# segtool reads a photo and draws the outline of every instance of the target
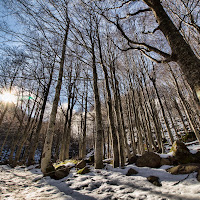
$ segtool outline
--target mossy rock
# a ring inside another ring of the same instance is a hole
[[[174,153],[173,154],[174,158],[179,162],[177,163],[184,164],[185,164],[193,162],[194,159],[193,156],[192,152],[191,154],[189,150],[183,142],[179,141],[175,141],[173,144],[171,150],[169,151]]]
[[[183,164],[173,167],[170,168],[166,170],[168,172],[175,175],[180,174],[189,174],[193,172],[198,172],[199,169],[200,171],[200,164],[195,163],[191,163],[189,164]]]
[[[59,162],[53,164],[54,168],[57,169],[59,167],[64,165],[68,163],[73,163],[75,166],[78,162],[78,160],[67,160]]]
[[[85,168],[84,166],[84,168],[77,171],[77,174],[85,174],[90,172],[90,168],[86,166]]]

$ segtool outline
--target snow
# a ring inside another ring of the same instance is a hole
[[[0,165],[0,190],[1,194],[0,199],[3,200],[48,200],[52,199],[59,200],[96,200],[94,199],[101,200],[127,200],[131,199],[140,200],[200,200],[200,182],[198,182],[196,178],[197,172],[192,173],[188,176],[187,174],[181,175],[173,175],[165,171],[172,166],[165,165],[159,168],[138,167],[134,164],[128,165],[123,169],[119,168],[113,168],[107,163],[105,168],[101,170],[98,170],[91,166],[91,172],[84,175],[80,175],[76,173],[76,169],[72,168],[68,176],[60,180],[55,180],[48,177],[43,177],[40,169],[36,165],[28,167],[23,166],[19,166],[12,168],[6,165]],[[162,186],[160,187],[155,186],[146,180],[148,176],[159,176]],[[126,176],[127,171],[132,168],[139,172],[138,174],[130,176]],[[191,143],[190,150],[196,150],[200,146]],[[170,154],[162,154],[161,157],[168,157]]]

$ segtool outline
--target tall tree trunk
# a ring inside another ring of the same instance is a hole
[[[31,141],[31,145],[28,158],[28,165],[30,165],[34,164],[34,158],[36,150],[38,146],[39,140],[40,132],[42,128],[42,124],[45,110],[48,97],[52,81],[53,74],[54,70],[54,64],[53,64],[50,75],[49,81],[47,86],[44,92],[44,98],[41,109],[39,121],[34,135],[33,136],[32,140]],[[55,60],[54,61],[55,63]]]
[[[176,78],[170,66],[169,66],[171,74],[172,74],[176,88],[177,88],[177,92],[183,104],[183,106],[185,110],[187,116],[189,120],[190,125],[193,130],[195,134],[197,139],[198,139],[198,140],[200,144],[200,135],[198,130],[194,121],[195,121],[193,115],[193,114],[190,109],[190,107],[188,103],[185,99],[182,93]]]
[[[128,143],[127,134],[126,133],[125,126],[124,117],[122,105],[120,93],[119,89],[118,87],[119,101],[119,105],[121,117],[122,126],[123,130],[124,138],[125,142],[126,154],[129,160],[131,158],[130,149]]]
[[[2,123],[5,115],[8,109],[9,103],[6,103],[5,107],[0,117],[0,127]]]
[[[119,149],[120,161],[121,167],[124,167],[125,163],[125,152],[124,137],[122,125],[120,113],[119,104],[119,98],[120,98],[117,91],[117,81],[115,73],[115,69],[114,66],[110,65],[111,82],[112,89],[114,96],[114,105],[116,117],[117,123],[118,139],[119,145]]]
[[[180,108],[176,100],[176,99],[173,100],[176,110],[177,110],[180,117],[181,121],[183,125],[184,130],[187,135],[188,131],[188,130],[184,120],[184,118]]]
[[[85,109],[84,116],[83,130],[83,134],[82,147],[82,157],[83,159],[86,155],[86,138],[87,124],[87,116],[88,108],[87,110],[88,98],[88,84],[87,82],[85,100],[85,104],[84,111]]]
[[[129,132],[131,143],[133,154],[134,156],[136,153],[136,145],[134,132],[133,119],[131,108],[131,100],[128,90],[127,92],[126,99],[126,103],[127,115],[129,127]]]
[[[150,106],[150,113],[153,120],[153,122],[155,129],[154,128],[156,136],[159,150],[163,150],[162,151],[164,150],[162,141],[161,126],[159,124],[159,116],[158,118],[156,107],[154,107],[152,102],[150,98],[150,96],[147,85],[146,81],[146,77],[145,76],[143,72],[142,74],[145,86],[145,88],[144,88],[146,92],[147,96],[147,100],[149,101],[147,101]],[[145,95],[144,96],[145,98]]]
[[[102,119],[101,108],[101,104],[99,95],[98,82],[98,78],[96,64],[95,49],[94,42],[92,36],[90,36],[90,38],[92,45],[92,60],[93,78],[93,86],[95,105],[95,115],[96,127],[96,131],[95,150],[95,168],[98,169],[102,169],[103,167],[103,132]]]
[[[12,125],[16,117],[17,107],[17,105],[16,105],[13,117],[9,125],[9,129],[6,131],[6,135],[4,139],[3,143],[0,150],[0,158],[3,151],[5,145],[8,137],[12,128]]]
[[[106,90],[107,96],[106,100],[107,104],[108,114],[109,126],[110,134],[112,137],[112,141],[113,159],[113,167],[119,167],[119,155],[118,142],[117,131],[115,127],[115,123],[113,113],[113,109],[111,93],[109,83],[108,76],[108,72],[106,66],[104,64],[103,58],[101,45],[99,33],[97,35],[98,39],[99,53],[100,54],[101,66],[103,70],[105,79]]]
[[[172,144],[173,144],[174,140],[171,130],[169,124],[168,120],[166,116],[164,108],[159,94],[158,91],[157,86],[156,88],[156,83],[155,79],[151,79],[152,82],[157,96],[158,98],[159,103],[161,108],[162,113],[165,123],[169,136]]]
[[[172,127],[174,129],[177,139],[178,140],[179,140],[179,136],[174,122],[172,116],[170,109],[167,104],[167,102],[165,96],[164,97],[164,101],[168,114],[171,121]]]
[[[133,85],[131,80],[131,76],[129,73],[129,85],[131,92],[131,99],[132,109],[134,116],[135,125],[137,129],[138,141],[137,139],[138,143],[138,147],[140,147],[136,149],[138,149],[138,153],[140,154],[144,154],[145,153],[145,149],[144,147],[142,134],[141,129],[141,125],[138,113],[138,110],[136,106],[136,102],[135,91],[133,87]]]
[[[43,173],[46,173],[46,169],[51,162],[51,155],[52,145],[53,139],[54,129],[56,118],[58,103],[60,98],[60,94],[62,83],[63,73],[65,58],[66,47],[68,34],[69,28],[69,20],[68,23],[66,27],[65,34],[63,42],[62,50],[62,54],[60,64],[59,74],[57,83],[55,95],[54,99],[50,116],[49,124],[45,140],[45,144],[44,144],[41,162],[41,169]]]

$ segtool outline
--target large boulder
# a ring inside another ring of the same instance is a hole
[[[128,159],[128,164],[132,164],[136,162],[138,158],[138,156],[137,155],[133,155],[133,157],[132,155],[130,159]]]
[[[54,179],[58,180],[63,178],[69,175],[69,171],[70,171],[68,167],[64,166],[61,166],[57,168],[54,175]]]
[[[161,167],[163,165],[171,165],[171,163],[169,159],[167,158],[162,158],[160,163]]]
[[[181,174],[188,174],[194,172],[198,172],[200,169],[200,164],[195,163],[192,163],[188,164],[183,164],[173,167],[170,168],[166,170],[168,172],[172,174],[176,174],[174,175]]]
[[[172,146],[171,150],[173,153],[174,158],[181,164],[185,164],[190,163],[195,159],[193,159],[193,155],[192,152],[191,154],[189,150],[183,142],[179,141],[175,141]]]
[[[148,152],[146,153],[137,159],[136,164],[136,166],[141,167],[147,167],[156,168],[160,167],[160,163],[161,159],[160,156],[152,152]]]

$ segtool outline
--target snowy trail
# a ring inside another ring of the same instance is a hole
[[[22,167],[11,168],[3,164],[0,168],[0,174],[1,200],[47,200],[51,199],[60,200],[69,200],[73,199],[80,200],[104,200],[108,199],[116,200],[120,199],[125,200],[133,199],[138,200],[200,200],[200,184],[196,179],[196,173],[190,174],[188,178],[184,181],[183,179],[188,175],[171,175],[164,170],[170,166],[163,166],[158,169],[152,169],[145,167],[141,168],[131,164],[124,169],[114,169],[108,165],[107,169],[99,170],[91,169],[91,172],[85,175],[77,175],[75,169],[73,169],[68,176],[60,180],[54,180],[47,177],[42,177],[41,170],[33,167],[34,166],[28,168]],[[162,187],[157,187],[148,182],[146,178],[151,175],[158,176],[162,182]],[[139,172],[137,175],[131,176],[125,176],[126,173],[131,166],[133,168]],[[181,180],[182,180],[179,184],[175,185],[174,184]]]

